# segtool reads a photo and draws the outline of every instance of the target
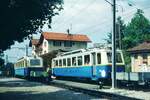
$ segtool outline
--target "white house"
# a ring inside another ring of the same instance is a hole
[[[83,48],[87,48],[87,43],[92,41],[86,36],[88,35],[76,34],[69,34],[63,33],[47,32],[43,32],[40,37],[38,44],[36,46],[38,50],[35,50],[38,55],[42,55],[48,53],[52,51],[58,50],[67,51],[79,49]]]

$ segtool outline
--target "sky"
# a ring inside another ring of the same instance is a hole
[[[57,32],[66,33],[66,30],[69,29],[71,34],[84,34],[88,36],[92,41],[92,43],[88,45],[90,46],[95,43],[102,43],[106,42],[104,41],[107,37],[107,33],[111,32],[112,30],[112,9],[110,4],[104,0],[64,0],[64,2],[63,6],[64,10],[60,11],[59,14],[59,15],[53,17],[51,25],[52,27],[52,29],[50,29],[46,26],[48,25],[44,25],[43,30],[45,32]],[[137,9],[138,8],[142,9],[144,11],[144,15],[150,20],[150,12],[149,14],[150,8],[150,1],[148,0],[117,0],[116,3],[117,3],[116,8],[117,6],[117,16],[121,16],[127,25],[130,21]],[[4,58],[6,58],[6,55],[8,55],[8,61],[10,62],[14,62],[19,58],[25,55],[25,46],[29,44],[29,40],[26,40],[22,43],[15,42],[15,45],[12,46],[12,49],[7,50],[4,52],[5,56]],[[34,38],[39,38],[40,36],[40,34],[36,34],[35,36],[34,34]],[[29,48],[29,54],[31,54],[31,48]],[[132,6],[127,5],[130,3]],[[106,0],[110,2],[112,1],[110,0]]]

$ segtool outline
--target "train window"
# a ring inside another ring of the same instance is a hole
[[[73,57],[72,60],[72,66],[76,66],[76,57]]]
[[[67,58],[67,66],[71,66],[71,59],[69,58]]]
[[[63,66],[66,66],[66,59],[63,59]]]
[[[121,54],[120,53],[116,53],[116,62],[118,63],[122,63],[122,62]],[[108,63],[112,63],[112,53],[107,53],[108,61]]]
[[[97,53],[97,64],[101,64],[101,54],[99,53]]]
[[[85,55],[84,58],[84,63],[85,65],[89,65],[90,61],[90,55]]]
[[[78,66],[82,65],[82,56],[79,56],[78,59]]]
[[[37,66],[38,65],[39,67],[40,63],[40,60],[38,59],[31,59],[30,61],[30,65],[33,66]],[[22,63],[22,65],[23,65],[23,64]]]
[[[107,53],[107,55],[108,63],[112,63],[112,54],[111,53]]]
[[[118,63],[122,63],[122,60],[121,55],[122,54],[118,53],[116,55],[116,62]]]
[[[57,59],[55,63],[56,65],[57,67],[58,65],[58,61]]]
[[[62,60],[60,58],[59,62],[59,66],[62,66]]]

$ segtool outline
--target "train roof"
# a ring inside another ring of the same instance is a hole
[[[41,58],[42,57],[34,56],[24,56],[20,58],[16,61],[19,61],[25,59],[37,58]]]
[[[95,48],[81,49],[75,50],[61,54],[57,55],[57,57],[60,57],[72,55],[82,53],[86,53],[97,52],[101,51],[100,52],[108,51],[106,52],[111,52],[111,48],[99,48],[95,47]],[[117,50],[118,52],[122,50]]]

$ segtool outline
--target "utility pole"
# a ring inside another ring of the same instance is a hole
[[[112,3],[113,7],[112,5],[113,11],[113,26],[112,39],[112,89],[115,89],[116,87],[116,0],[112,0],[113,5]]]
[[[113,18],[113,26],[112,39],[112,71],[111,75],[112,81],[112,89],[115,89],[116,87],[116,81],[117,83],[116,78],[116,0],[112,0],[112,3],[107,0],[104,0],[112,6]]]

